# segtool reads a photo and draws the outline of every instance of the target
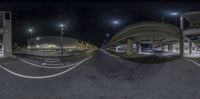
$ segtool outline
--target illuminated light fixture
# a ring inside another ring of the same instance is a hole
[[[114,24],[118,24],[119,22],[120,21],[115,21],[117,20],[113,21]]]
[[[173,12],[169,14],[173,15],[171,16],[176,16],[180,14],[177,12]]]
[[[31,28],[27,30],[30,32],[33,32],[33,29]]]
[[[60,24],[61,29],[63,26],[64,28],[64,24]]]
[[[36,48],[40,48],[40,46],[38,45],[36,45]]]
[[[36,40],[40,40],[40,37],[37,37]]]
[[[106,37],[109,37],[111,35],[108,33],[107,32]]]

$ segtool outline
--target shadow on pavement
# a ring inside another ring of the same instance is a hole
[[[182,57],[178,56],[174,56],[166,57],[160,57],[155,55],[151,55],[151,56],[135,57],[136,58],[121,57],[127,60],[139,63],[148,64],[156,64],[163,63],[176,60]]]
[[[127,56],[126,53],[122,53],[110,52],[110,53],[118,56],[126,60],[127,60],[139,63],[146,64],[156,64],[163,63],[176,60],[181,58],[182,57],[178,55],[170,56],[162,56],[154,55],[150,55],[146,56],[148,55],[134,54],[130,56]]]

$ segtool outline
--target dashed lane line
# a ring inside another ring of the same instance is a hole
[[[68,72],[78,66],[82,63],[86,61],[91,58],[93,57],[91,56],[87,58],[79,62],[79,63],[72,67],[62,72],[51,75],[43,76],[30,76],[17,73],[10,70],[6,68],[1,65],[0,64],[0,68],[1,68],[6,71],[16,76],[29,79],[43,79],[50,78],[62,75],[63,74]]]

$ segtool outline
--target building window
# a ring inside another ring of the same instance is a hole
[[[6,20],[10,20],[10,13],[5,13],[5,18]]]

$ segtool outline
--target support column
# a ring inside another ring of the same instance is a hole
[[[182,15],[180,18],[180,29],[183,30],[184,30],[184,20]]]
[[[171,53],[173,53],[173,44],[169,44],[171,45]]]
[[[181,28],[179,41],[180,45],[180,55],[183,56],[184,54],[184,39],[183,32],[182,32],[184,29],[184,20],[182,16],[180,18],[180,30]]]
[[[192,41],[189,41],[189,54],[192,54]]]
[[[128,39],[127,42],[127,55],[133,55],[133,40],[132,39]]]
[[[154,49],[154,40],[151,40],[151,45],[153,51]]]
[[[162,42],[161,47],[162,51],[164,51],[164,44]]]
[[[136,45],[136,50],[137,48],[136,52],[139,53],[141,52],[141,46],[140,42],[137,42]]]
[[[166,45],[168,46],[168,52],[171,52],[171,48],[170,44]]]

